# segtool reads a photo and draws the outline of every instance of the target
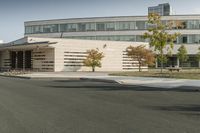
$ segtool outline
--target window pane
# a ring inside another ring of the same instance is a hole
[[[67,31],[67,24],[60,24],[60,32],[64,32]]]
[[[77,24],[67,24],[67,31],[72,32],[77,31]]]
[[[33,33],[32,26],[26,26],[25,29],[25,33],[28,34],[32,34]]]
[[[197,20],[189,20],[187,23],[187,28],[190,29],[199,29],[200,27],[200,22]]]
[[[97,31],[105,31],[105,24],[103,23],[97,23]]]
[[[42,26],[33,26],[33,33],[42,33],[43,31]]]
[[[188,43],[188,36],[186,35],[181,35],[178,40],[179,40],[178,43],[181,44],[183,43],[184,44]]]
[[[146,29],[146,23],[148,22],[142,21],[136,21],[136,29],[141,29],[139,30],[143,29]]]
[[[106,31],[114,31],[115,29],[115,23],[106,23]]]
[[[135,25],[134,22],[117,22],[116,25],[116,30],[126,30],[135,29]]]
[[[78,31],[86,31],[86,24],[83,23],[79,23],[78,26]]]
[[[188,35],[188,43],[193,44],[199,44],[200,42],[200,35]]]
[[[96,24],[94,23],[87,23],[86,26],[86,31],[95,31],[96,29]]]
[[[57,24],[55,25],[44,25],[43,27],[43,31],[41,31],[45,33],[58,32],[58,25]]]

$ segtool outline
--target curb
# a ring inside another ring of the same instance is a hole
[[[80,78],[80,80],[87,80],[99,82],[114,83],[119,83],[115,80],[108,79],[104,79],[90,78]]]
[[[111,79],[101,79],[89,77],[90,78],[86,77],[30,77],[20,76],[4,75],[0,75],[0,77],[14,78],[21,79],[27,79],[31,80],[29,79],[38,80],[85,80],[97,82],[112,83],[117,83],[121,85],[128,85],[139,86],[143,87],[158,88],[171,89],[175,88],[184,87],[185,89],[187,88],[191,88],[191,90],[200,91],[200,88],[197,86],[186,86],[188,85],[176,86],[167,87],[165,86],[166,87],[160,86],[153,86],[146,84],[133,84],[124,82],[119,80]]]
[[[78,80],[81,78],[73,77],[34,77],[20,76],[5,75],[0,75],[0,77],[14,78],[23,79],[29,79],[40,80],[44,79],[45,80],[65,80],[63,79],[67,80],[71,79]]]
[[[31,79],[31,77],[18,76],[6,75],[0,75],[0,77],[5,77],[14,78],[27,79]]]
[[[106,79],[89,78],[81,77],[31,77],[19,76],[5,75],[0,75],[0,77],[15,78],[22,79],[26,79],[41,80],[87,80],[99,82],[114,83],[118,83],[116,80]]]

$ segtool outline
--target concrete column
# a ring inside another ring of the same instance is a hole
[[[177,67],[180,67],[180,62],[178,57],[177,60]]]
[[[200,67],[200,59],[199,61],[199,69]]]
[[[18,52],[16,50],[16,58],[15,65],[15,69],[19,68],[18,67],[18,57],[17,59],[18,55]]]
[[[23,72],[25,69],[25,51],[23,51]]]
[[[158,68],[158,61],[156,57],[155,64],[155,68]]]

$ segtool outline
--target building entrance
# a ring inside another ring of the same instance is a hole
[[[11,69],[31,69],[32,67],[31,58],[32,60],[32,51],[11,51],[10,55],[11,59]]]

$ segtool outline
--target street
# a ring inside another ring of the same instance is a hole
[[[21,79],[0,77],[0,133],[200,133],[200,92],[195,89],[184,87],[183,88],[165,89],[135,86],[125,85],[121,85],[117,83],[85,80],[37,80]]]

